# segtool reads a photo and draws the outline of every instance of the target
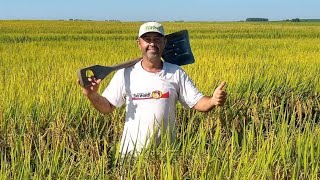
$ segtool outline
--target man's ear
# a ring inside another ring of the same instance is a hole
[[[137,44],[139,48],[140,50],[141,48],[140,43],[140,39],[138,37],[137,42]]]

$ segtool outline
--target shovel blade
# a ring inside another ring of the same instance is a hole
[[[170,34],[166,35],[167,42],[162,57],[164,61],[181,66],[194,63],[195,61],[190,45],[188,32],[187,30],[183,30]]]

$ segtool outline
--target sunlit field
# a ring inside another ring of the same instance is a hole
[[[167,34],[184,29],[189,31],[191,46],[196,62],[183,67],[203,94],[211,95],[222,80],[227,82],[228,99],[224,107],[217,108],[208,113],[202,113],[187,109],[178,104],[176,127],[178,137],[171,143],[164,132],[163,140],[158,147],[153,142],[137,157],[128,156],[123,158],[118,154],[125,116],[124,108],[118,109],[108,116],[98,113],[83,94],[77,82],[77,71],[81,68],[97,64],[104,65],[112,65],[141,56],[136,41],[140,23],[125,22],[61,21],[0,21],[0,179],[121,179],[231,179],[320,179],[320,23],[267,22],[263,23],[231,22],[227,23],[185,22],[163,22]],[[113,74],[102,82],[100,93],[104,90]]]

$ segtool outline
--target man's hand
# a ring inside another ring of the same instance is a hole
[[[223,106],[225,102],[227,97],[227,93],[224,89],[225,85],[226,87],[226,83],[224,80],[215,90],[211,98],[212,104],[215,106]]]
[[[86,87],[82,87],[83,91],[83,94],[87,96],[88,97],[92,95],[97,93],[98,91],[101,80],[102,79],[97,79],[94,77],[90,77],[92,78],[88,78],[88,80],[91,84],[91,85]],[[80,81],[78,80],[79,85],[80,85]]]
[[[224,80],[215,90],[212,96],[205,96],[201,98],[198,102],[193,108],[196,110],[203,112],[207,112],[211,110],[215,107],[219,106],[223,106],[225,102],[227,97],[227,93],[224,89],[226,85],[226,83]]]
[[[79,85],[82,87],[83,93],[83,94],[87,96],[91,103],[94,107],[96,109],[100,112],[104,114],[109,113],[111,113],[115,108],[106,98],[98,94],[98,90],[100,85],[101,79],[97,79],[93,77],[89,78],[88,77],[88,81],[92,84],[91,85],[87,87],[83,87],[80,85],[80,81],[78,80]]]

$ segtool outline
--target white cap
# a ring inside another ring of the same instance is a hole
[[[147,22],[143,24],[140,27],[138,37],[140,37],[144,34],[150,32],[156,32],[164,36],[165,36],[164,29],[162,25],[160,23],[156,22]]]

